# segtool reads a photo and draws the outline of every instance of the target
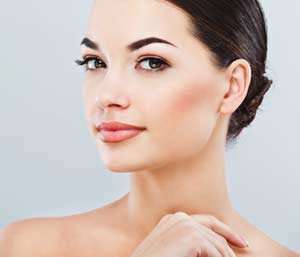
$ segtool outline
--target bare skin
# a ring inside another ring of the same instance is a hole
[[[96,0],[93,4],[86,36],[101,46],[101,51],[82,46],[81,52],[82,57],[93,56],[102,60],[107,67],[87,71],[83,88],[83,99],[88,126],[104,165],[113,172],[121,172],[130,171],[130,192],[114,202],[95,210],[80,214],[63,217],[27,220],[11,227],[9,235],[17,238],[8,241],[18,242],[18,249],[35,249],[31,252],[44,251],[38,256],[91,257],[128,257],[135,247],[149,234],[164,215],[180,211],[190,214],[210,214],[227,224],[249,242],[249,248],[244,249],[232,248],[237,256],[254,257],[296,257],[297,255],[270,237],[250,223],[232,207],[228,194],[225,172],[225,139],[230,116],[243,101],[247,93],[251,78],[251,69],[249,63],[242,59],[236,60],[225,70],[218,70],[212,62],[207,48],[190,35],[188,19],[184,13],[165,1],[161,0],[128,0],[124,1]],[[101,140],[95,126],[103,121],[113,120],[145,127],[145,131],[136,137],[118,144],[107,144]],[[132,53],[126,52],[126,45],[134,41],[151,36],[163,38],[175,44],[177,47],[159,43],[148,45]],[[160,73],[151,71],[145,60],[136,69],[135,62],[143,56],[150,57],[154,56],[168,61],[172,65]],[[30,246],[22,248],[19,244],[24,241]]]
[[[6,248],[15,247],[16,255],[2,255],[0,250],[0,257],[5,256],[14,257],[23,254],[29,254],[33,257],[38,256],[50,257],[50,256],[73,257],[97,257],[101,256],[114,257],[129,257],[144,239],[146,235],[139,234],[128,222],[128,210],[126,205],[127,195],[112,203],[106,205],[94,210],[79,214],[64,217],[36,218],[19,221],[12,224],[11,231],[6,232],[14,237],[13,243]],[[272,239],[267,235],[248,222],[236,212],[235,217],[228,225],[236,232],[246,238],[249,243],[249,247],[241,248],[230,245],[237,257],[267,256],[274,257],[297,257],[298,255]],[[0,247],[1,245],[1,237],[0,235]]]

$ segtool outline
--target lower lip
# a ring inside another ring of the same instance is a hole
[[[99,132],[101,140],[108,143],[116,143],[121,142],[128,139],[136,136],[142,132],[143,132],[144,129],[142,130],[143,129],[139,130],[133,129],[131,130],[118,130],[116,131],[102,130]]]

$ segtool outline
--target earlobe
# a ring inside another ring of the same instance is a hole
[[[230,114],[234,112],[240,105],[246,97],[251,80],[251,66],[246,60],[242,59],[238,59],[231,63],[231,64],[227,69],[227,74],[229,87],[223,99],[222,105],[220,107],[220,112],[224,114]]]

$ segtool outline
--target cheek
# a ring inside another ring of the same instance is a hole
[[[159,114],[156,116],[165,122],[164,123],[163,130],[160,130],[160,144],[167,145],[174,155],[181,154],[184,152],[188,155],[192,152],[198,151],[208,140],[212,132],[215,125],[216,111],[216,84],[212,81],[198,83],[192,82],[189,83],[185,82],[184,86],[172,91],[163,103],[161,102]]]
[[[215,95],[214,90],[214,86],[213,82],[199,83],[192,82],[187,84],[182,88],[176,92],[170,100],[168,106],[166,106],[166,112],[172,112],[175,114],[182,116],[186,113],[186,116],[192,115],[194,114],[198,116],[201,115],[210,115],[212,110],[214,110]]]
[[[193,108],[197,107],[201,107],[201,105],[204,105],[204,100],[205,102],[208,96],[208,91],[205,87],[205,85],[201,85],[191,84],[193,85],[188,85],[186,88],[182,89],[178,92],[176,94],[172,100],[170,107],[173,111],[177,113],[182,112],[190,112]]]

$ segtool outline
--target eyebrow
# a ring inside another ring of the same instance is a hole
[[[177,48],[177,46],[170,42],[166,40],[160,38],[154,37],[148,37],[134,42],[130,44],[126,47],[127,50],[132,52],[137,50],[147,45],[154,43],[162,43],[166,44],[171,45]],[[86,37],[84,37],[80,45],[84,45],[89,48],[96,50],[100,50],[100,49],[97,43],[93,41]]]

